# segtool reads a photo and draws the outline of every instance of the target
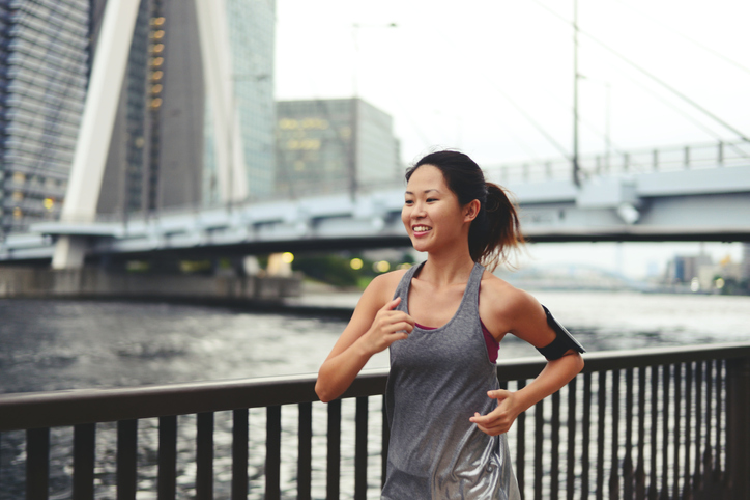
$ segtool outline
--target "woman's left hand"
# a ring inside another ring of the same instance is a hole
[[[507,433],[518,416],[523,410],[519,407],[516,394],[507,390],[499,389],[497,390],[488,391],[488,397],[497,399],[498,405],[494,410],[486,415],[481,415],[477,412],[470,419],[471,422],[476,423],[479,429],[487,435],[494,436]]]

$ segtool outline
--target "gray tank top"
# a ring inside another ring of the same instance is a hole
[[[431,330],[415,327],[407,339],[394,342],[390,347],[391,368],[386,389],[386,409],[390,432],[386,477],[381,498],[391,500],[490,500],[521,500],[512,466],[506,435],[492,437],[483,433],[468,419],[476,412],[486,414],[496,407],[496,400],[487,397],[487,391],[499,388],[495,364],[490,362],[479,317],[479,290],[484,269],[480,264],[475,263],[458,309],[453,318],[444,326]],[[423,263],[411,268],[403,277],[394,295],[402,299],[397,309],[408,312],[408,296],[412,277],[423,267]]]

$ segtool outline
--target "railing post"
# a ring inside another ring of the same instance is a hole
[[[247,499],[249,483],[248,465],[249,457],[249,413],[248,409],[237,409],[233,411],[232,444],[232,467],[231,496],[232,500]]]
[[[341,415],[342,403],[341,399],[336,399],[328,402],[327,435],[326,493],[326,500],[338,500],[340,497],[340,478],[341,444]]]
[[[73,489],[73,496],[74,500],[94,500],[94,476],[95,454],[95,435],[96,425],[92,423],[76,424],[74,434],[74,466]]]
[[[355,485],[354,500],[366,500],[367,496],[368,483],[367,478],[368,456],[368,408],[369,400],[367,396],[361,396],[356,398],[356,410],[355,419],[356,423],[355,432]]]
[[[748,472],[750,468],[750,447],[747,443],[750,438],[750,395],[750,357],[737,359],[727,360],[726,364],[727,374],[727,393],[726,397],[727,411],[727,423],[726,430],[727,440],[726,463],[728,475],[728,490],[731,500],[738,500],[750,498],[750,476]]]
[[[213,498],[213,448],[214,414],[210,412],[206,412],[197,414],[196,460],[197,469],[196,474],[196,494],[195,498],[198,500],[208,500]]]
[[[684,165],[686,169],[690,169],[690,146],[685,146],[685,156]]]
[[[265,479],[265,500],[277,500],[281,498],[280,474],[281,460],[281,435],[282,431],[281,420],[281,406],[266,407],[266,456]]]
[[[29,500],[45,500],[49,498],[49,484],[50,428],[36,428],[27,430],[26,491],[26,498]]]
[[[719,166],[723,166],[724,158],[724,145],[723,141],[719,141],[718,144],[718,156],[717,160]]]
[[[659,150],[654,148],[653,153],[653,170],[656,171],[659,169]]]
[[[382,415],[381,450],[381,489],[384,484],[387,470],[387,459],[390,436],[390,430],[388,426],[387,413],[386,400],[385,393],[382,397],[382,407],[381,411]]]
[[[298,404],[298,454],[297,477],[297,496],[298,500],[311,500],[312,443],[312,402],[303,402]]]
[[[158,437],[158,459],[157,482],[157,500],[174,500],[176,497],[176,470],[177,448],[177,416],[165,416],[159,418]]]
[[[137,488],[137,470],[138,420],[132,419],[119,421],[117,425],[117,500],[135,500]]]

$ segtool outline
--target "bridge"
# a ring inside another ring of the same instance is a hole
[[[116,119],[117,108],[131,40],[137,22],[139,1],[109,0],[106,7],[90,73],[81,122],[59,220],[33,224],[25,232],[9,233],[0,244],[0,263],[51,262],[54,269],[82,268],[84,260],[152,256],[195,258],[320,249],[330,250],[408,246],[408,241],[399,216],[403,199],[403,182],[399,179],[385,185],[358,185],[352,173],[347,193],[313,196],[328,191],[309,185],[310,197],[267,200],[252,198],[247,183],[235,94],[236,75],[233,71],[226,9],[216,9],[211,0],[196,0],[197,40],[202,55],[206,102],[214,132],[213,145],[218,195],[225,203],[128,214],[119,218],[97,216],[96,211]],[[592,241],[750,241],[750,167],[750,138],[729,127],[737,141],[623,152],[587,156],[578,154],[577,141],[573,156],[534,164],[498,165],[487,168],[489,179],[510,189],[518,197],[525,236],[537,242]]]
[[[583,157],[580,187],[571,181],[567,160],[486,167],[488,180],[499,183],[513,191],[519,204],[524,234],[533,242],[614,241],[750,241],[750,144],[742,142],[697,145],[627,152],[606,166],[602,157]],[[116,218],[100,216],[90,221],[67,220],[33,224],[28,232],[9,235],[0,245],[0,262],[50,261],[59,240],[70,237],[84,243],[87,257],[114,256],[136,258],[158,254],[186,258],[257,254],[284,251],[356,249],[409,246],[400,218],[404,185],[400,180],[388,185],[361,187],[354,197],[349,193],[278,200],[258,200],[210,206],[176,208],[168,211]]]

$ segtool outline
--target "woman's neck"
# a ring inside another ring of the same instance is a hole
[[[426,263],[419,275],[419,279],[432,283],[437,286],[449,285],[467,282],[473,268],[474,264],[468,250],[459,254],[454,253],[448,254],[444,253],[428,254],[428,258]]]

